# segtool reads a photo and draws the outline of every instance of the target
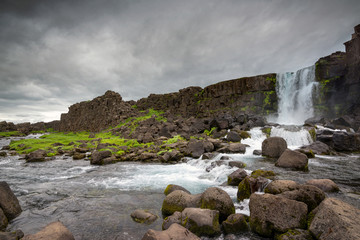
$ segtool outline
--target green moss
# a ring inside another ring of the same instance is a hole
[[[242,139],[251,138],[251,135],[246,131],[241,131],[240,134],[240,136]]]
[[[268,77],[267,76],[266,81],[271,82],[275,85],[276,83],[276,77]]]
[[[17,131],[11,131],[9,132],[0,132],[0,137],[7,137],[18,136],[22,136],[26,135],[22,133]]]
[[[262,131],[265,135],[266,134],[267,137],[270,137],[271,131],[271,127],[264,127],[263,129],[262,127]]]
[[[204,132],[207,136],[211,136],[213,132],[217,129],[217,127],[213,127],[209,130],[206,129]]]
[[[268,171],[259,169],[254,171],[251,174],[252,177],[256,178],[261,176],[262,177],[271,179],[272,178],[277,175],[272,171]]]
[[[185,139],[179,135],[177,135],[167,140],[163,141],[163,144],[166,145],[167,145],[179,142],[180,141],[185,141]]]
[[[316,141],[316,132],[315,128],[313,128],[309,130],[308,131],[311,137],[314,142]]]
[[[135,104],[131,106],[132,108],[137,109],[138,108],[136,104]]]
[[[238,201],[243,201],[245,199],[249,198],[251,194],[251,191],[249,181],[247,176],[246,178],[241,181],[238,187],[238,191],[237,196]]]

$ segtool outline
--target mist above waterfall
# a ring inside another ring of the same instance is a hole
[[[293,125],[302,125],[307,118],[313,117],[314,112],[313,105],[313,92],[316,90],[317,82],[315,82],[315,66],[312,66],[298,70],[296,73],[291,72],[281,73],[277,74],[277,82],[276,88],[278,99],[278,116],[275,121],[280,124]]]

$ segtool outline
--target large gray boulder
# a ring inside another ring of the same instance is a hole
[[[360,239],[360,210],[346,203],[334,198],[327,198],[320,204],[318,208],[314,210],[315,215],[310,225],[309,229],[312,234],[318,239],[323,240],[333,240],[344,239],[353,240]]]
[[[287,149],[287,145],[286,140],[280,137],[269,137],[262,142],[262,155],[267,157],[274,158],[279,158],[283,152]]]
[[[228,185],[233,186],[238,186],[241,181],[247,176],[247,172],[243,169],[239,169],[235,171],[228,176],[228,180],[227,181]]]
[[[360,135],[359,133],[355,133],[341,132],[335,131],[337,132],[334,132],[332,140],[333,140],[333,146],[336,151],[344,151],[348,152],[359,151],[360,149]]]
[[[316,186],[317,187],[323,191],[326,192],[338,192],[339,190],[339,188],[336,183],[329,179],[313,179],[309,180],[304,184]]]
[[[275,194],[279,194],[283,192],[294,190],[297,188],[298,184],[295,182],[291,180],[275,180],[271,182],[265,187],[265,193]]]
[[[323,155],[327,155],[330,154],[331,151],[329,146],[328,145],[324,143],[319,141],[316,141],[312,143],[309,145],[303,146],[299,149],[310,151],[311,151],[315,154]]]
[[[307,171],[308,169],[308,157],[304,154],[299,152],[286,149],[277,161],[276,160],[275,166],[285,168],[289,168],[295,170]]]
[[[166,217],[163,222],[162,226],[162,230],[165,230],[169,228],[172,224],[176,223],[181,225],[182,221],[182,213],[177,211],[175,213],[170,216]]]
[[[228,194],[223,190],[219,188],[213,187],[211,187],[206,190],[201,196],[200,200],[200,204],[201,208],[206,209],[216,210],[219,211],[219,216],[220,222],[224,221],[230,215],[234,213],[235,213],[235,207],[233,202]]]
[[[166,217],[171,215],[177,211],[182,212],[185,208],[192,207],[200,207],[200,194],[194,195],[192,195],[188,193],[181,190],[176,190],[167,195],[164,200],[162,206],[162,214],[165,218]]]
[[[187,146],[187,150],[188,155],[194,158],[198,158],[205,152],[205,148],[203,142],[200,140],[192,140],[194,139],[190,140]]]
[[[266,194],[252,194],[250,198],[250,204],[249,202],[250,212],[250,226],[252,230],[262,236],[267,237],[272,237],[276,233],[285,233],[290,229],[297,228],[304,229],[306,228],[307,212],[307,205],[301,202],[295,201],[280,197],[278,195]]]
[[[230,142],[240,142],[241,138],[239,134],[238,133],[234,131],[229,131],[226,137],[226,139]]]
[[[199,240],[201,239],[187,229],[180,225],[176,223],[173,223],[167,230],[163,231],[156,231],[151,229],[146,232],[142,239],[143,240]]]
[[[298,185],[296,189],[297,190],[287,191],[277,195],[288,199],[299,201],[304,203],[307,204],[309,212],[316,208],[325,198],[326,196],[324,192],[320,189],[314,186],[310,185]]]
[[[45,161],[46,156],[47,158],[47,152],[45,150],[41,150],[40,149],[36,150],[30,153],[25,156],[26,162],[41,162]]]
[[[91,156],[90,163],[94,165],[103,165],[104,163],[104,159],[111,157],[112,154],[111,151],[107,150],[103,151],[94,151]]]
[[[215,236],[221,233],[219,221],[219,212],[216,210],[205,209],[195,208],[186,208],[182,213],[182,225],[198,236]]]
[[[17,198],[12,191],[7,183],[3,181],[4,182],[0,182],[0,207],[8,220],[9,221],[10,221],[18,216],[22,211],[21,207]]]
[[[45,240],[49,239],[54,240],[75,240],[75,239],[71,233],[61,222],[57,221],[49,224],[41,230],[35,234],[30,235],[26,235],[23,239],[24,240]]]

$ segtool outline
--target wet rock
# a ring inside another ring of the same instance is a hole
[[[254,150],[253,153],[253,155],[261,156],[262,155],[262,151],[260,150]]]
[[[173,192],[177,190],[181,190],[189,194],[191,194],[188,190],[181,186],[173,184],[169,184],[164,191],[164,193],[166,196]]]
[[[360,134],[356,133],[340,132],[334,132],[333,137],[333,146],[336,151],[350,151],[348,152],[359,151],[360,149]]]
[[[72,234],[61,222],[57,221],[49,224],[41,230],[35,234],[30,235],[26,235],[23,239],[24,240],[39,240],[43,239],[60,240],[75,240],[75,239]]]
[[[218,235],[221,233],[219,221],[219,212],[216,210],[205,209],[195,208],[186,208],[182,213],[182,225],[198,236],[209,236],[209,237]]]
[[[229,160],[232,159],[228,156],[221,156],[220,160]]]
[[[312,234],[318,239],[334,240],[341,239],[360,239],[360,210],[346,203],[334,198],[328,198],[323,201],[315,211],[315,215],[311,222],[309,229]]]
[[[207,167],[206,170],[208,172],[209,172],[216,167],[223,165],[226,165],[226,162],[224,161],[218,160],[220,161],[215,161],[210,164],[211,165]]]
[[[219,149],[218,148],[218,152],[223,153],[245,153],[246,149],[246,145],[239,143],[231,143],[227,145]]]
[[[0,231],[4,231],[6,228],[8,224],[8,220],[4,213],[2,209],[0,207]]]
[[[270,171],[258,169],[256,170],[251,173],[251,176],[255,178],[260,177],[266,178],[268,179],[272,179],[277,175],[272,171]]]
[[[277,196],[280,196],[289,199],[294,200],[305,203],[308,207],[309,212],[316,208],[325,198],[326,197],[324,192],[320,189],[314,186],[310,185],[298,185],[296,190],[288,191],[282,193]]]
[[[237,213],[238,214],[232,214],[224,221],[222,223],[223,228],[225,233],[228,234],[235,234],[240,233],[246,231],[248,231],[248,224],[247,224],[245,215]]]
[[[311,234],[308,230],[298,229],[292,229],[285,233],[277,236],[276,237],[277,240],[314,240],[314,239]]]
[[[9,186],[6,182],[2,181],[1,183],[0,181],[0,207],[8,220],[10,221],[18,216],[22,211],[21,207],[17,198],[12,191]]]
[[[304,150],[305,150],[313,152],[314,154],[325,155],[329,155],[330,153],[330,147],[326,144],[322,142],[318,141],[314,142],[309,145],[303,146],[299,149]]]
[[[6,157],[7,155],[7,153],[3,151],[0,152],[0,157]]]
[[[202,141],[198,140],[192,140],[188,143],[187,147],[187,151],[191,157],[195,158],[199,158],[205,151],[204,146]]]
[[[86,155],[85,153],[75,152],[72,157],[73,157],[73,160],[78,160],[83,159],[87,156]]]
[[[215,210],[219,211],[219,216],[220,222],[224,221],[228,216],[234,213],[235,213],[235,209],[234,204],[229,195],[223,190],[219,188],[215,187],[211,187],[204,191],[201,196],[200,200],[200,204],[201,208]]]
[[[185,208],[192,207],[199,207],[200,205],[200,194],[196,195],[192,195],[181,190],[176,190],[167,195],[164,200],[162,205],[162,209],[161,210],[164,217],[172,215],[173,213],[177,211],[182,212]]]
[[[306,155],[302,153],[295,151],[291,151],[293,150],[286,149],[280,157],[275,164],[275,166],[284,168],[288,168],[296,170],[307,171],[308,169],[308,159]]]
[[[104,163],[103,159],[110,157],[112,155],[111,151],[107,150],[105,151],[95,151],[92,153],[90,163],[94,165],[103,165]]]
[[[8,145],[4,146],[0,149],[3,150],[10,150],[10,146]]]
[[[247,176],[247,172],[246,171],[242,169],[239,169],[235,171],[228,176],[228,180],[227,181],[228,185],[233,186],[238,186],[241,181]]]
[[[162,230],[165,230],[169,228],[172,224],[176,223],[181,225],[182,221],[182,216],[181,212],[176,211],[175,213],[170,216],[166,217],[163,222],[162,226]]]
[[[80,153],[84,153],[88,152],[88,148],[84,147],[82,148],[75,148],[75,152]],[[87,144],[84,145],[87,146]]]
[[[230,161],[229,164],[230,167],[245,168],[246,166],[246,164],[240,161]]]
[[[142,239],[143,240],[199,240],[201,239],[187,229],[180,225],[176,223],[173,223],[167,230],[163,231],[156,231],[151,229],[146,232]]]
[[[241,138],[239,134],[238,133],[234,131],[230,131],[230,133],[229,131],[226,137],[227,141],[232,142],[240,142]]]
[[[252,230],[262,236],[267,237],[272,237],[275,232],[287,232],[289,229],[296,228],[306,229],[307,208],[306,204],[296,201],[280,197],[278,195],[266,194],[252,194],[250,198],[250,204],[249,202],[250,212],[250,226]]]
[[[41,162],[45,161],[45,159],[47,156],[47,152],[44,150],[42,150],[38,149],[40,150],[35,150],[35,151],[30,153],[25,156],[26,162]]]
[[[205,160],[213,159],[214,157],[218,155],[218,153],[214,153],[209,152],[205,153],[202,155],[202,159]]]
[[[238,187],[237,197],[238,201],[242,201],[250,197],[252,193],[256,193],[255,192],[260,190],[260,191],[268,184],[269,180],[263,177],[257,177],[247,176],[246,178],[241,181]]]
[[[146,210],[135,210],[135,211],[131,213],[131,216],[134,221],[140,223],[150,224],[157,220],[158,216]]]
[[[269,137],[262,142],[262,155],[267,157],[274,158],[279,158],[282,154],[287,148],[287,145],[286,140],[280,137]]]
[[[316,186],[317,187],[323,191],[326,192],[338,192],[339,190],[339,188],[336,183],[329,179],[313,179],[309,180],[304,184]]]
[[[3,240],[16,240],[23,239],[24,235],[24,233],[20,230],[15,230],[17,231],[7,232],[0,232],[0,239]]]
[[[298,185],[296,182],[289,180],[274,180],[267,185],[265,189],[265,193],[275,194],[279,194],[283,192],[294,190],[296,189]]]

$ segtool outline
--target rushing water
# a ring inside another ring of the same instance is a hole
[[[58,157],[52,161],[37,163],[27,163],[16,156],[0,157],[0,181],[7,181],[19,199],[23,210],[22,214],[10,223],[9,230],[21,229],[27,234],[34,233],[50,222],[58,220],[62,221],[74,235],[76,239],[140,239],[149,228],[160,230],[162,222],[161,213],[161,207],[164,196],[163,191],[168,184],[177,184],[186,188],[194,194],[202,192],[207,188],[213,186],[219,186],[227,180],[227,175],[237,169],[228,167],[228,161],[238,160],[247,164],[246,170],[250,172],[257,169],[274,170],[280,179],[291,179],[301,183],[312,178],[329,178],[333,180],[340,186],[341,192],[332,195],[359,207],[360,175],[359,155],[352,155],[341,157],[318,157],[309,160],[309,173],[292,171],[275,167],[273,162],[266,159],[252,154],[253,150],[261,148],[261,142],[266,138],[259,128],[255,128],[250,131],[252,138],[242,141],[250,146],[244,154],[229,154],[230,160],[220,160],[222,153],[212,160],[189,159],[186,163],[181,163],[173,165],[153,164],[146,164],[127,162],[104,166],[91,166],[88,161],[81,160],[75,161],[70,158]],[[161,217],[150,225],[139,224],[132,221],[130,214],[136,209],[147,209]],[[248,200],[238,203],[236,199],[237,187],[221,187],[229,193],[235,204],[237,212],[249,214]],[[262,239],[254,234],[248,233],[237,237],[237,239]],[[10,140],[0,139],[0,147],[8,144]],[[208,169],[215,161],[214,168]]]
[[[295,73],[290,72],[282,73],[277,74],[277,82],[276,88],[278,99],[278,116],[276,120],[277,123],[291,125],[302,125],[307,118],[313,117],[313,101],[312,97],[317,85],[315,81],[315,65],[310,67],[304,68],[299,70]]]

